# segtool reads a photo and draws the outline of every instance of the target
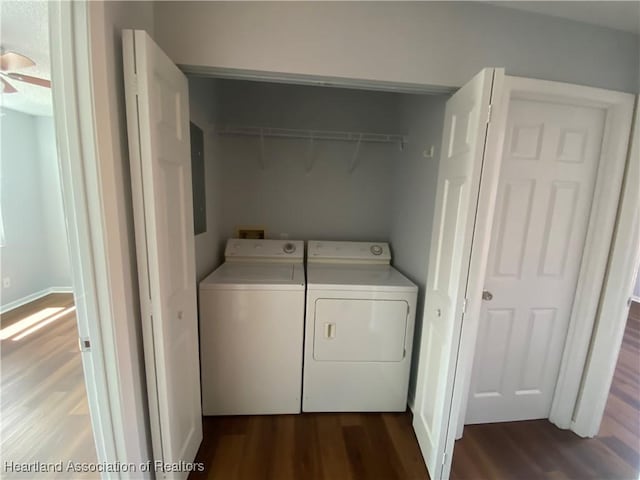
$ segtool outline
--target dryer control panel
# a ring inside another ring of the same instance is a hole
[[[308,263],[349,263],[372,264],[389,264],[391,260],[391,256],[389,244],[385,242],[347,242],[325,241],[308,241]]]
[[[225,261],[281,261],[289,263],[302,263],[304,256],[304,241],[284,240],[246,239],[236,239],[232,238],[228,239],[225,251]]]

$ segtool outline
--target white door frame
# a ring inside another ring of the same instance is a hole
[[[627,156],[627,150],[634,100],[634,96],[630,94],[564,83],[505,76],[504,97],[497,118],[502,122],[506,121],[510,100],[516,98],[543,101],[552,101],[605,109],[606,117],[600,159],[584,252],[563,355],[549,419],[560,428],[573,430],[572,419],[585,367],[585,363],[591,340],[611,245]],[[466,363],[464,369],[466,373],[460,380],[463,384],[464,398],[458,421],[457,437],[462,436],[477,337],[478,321],[475,315],[463,324],[462,358]],[[489,190],[493,200],[491,209],[495,207],[495,201],[498,184],[481,186]],[[493,168],[499,168],[502,161],[502,145],[496,148],[497,157],[493,163]],[[505,122],[501,134],[504,138]],[[483,280],[486,272],[483,267],[482,276]],[[488,252],[477,252],[481,256]]]
[[[91,338],[92,348],[85,363],[91,367],[87,384],[99,461],[112,461],[126,457],[125,418],[121,387],[118,381],[116,341],[114,330],[113,297],[110,293],[109,267],[121,260],[109,257],[105,242],[104,223],[107,217],[101,202],[102,186],[98,166],[93,110],[94,95],[91,66],[89,22],[86,3],[57,1],[49,6],[50,22],[52,77],[55,84],[54,91],[55,118],[65,209],[69,224],[69,239],[72,250],[71,258],[77,298],[80,335]],[[591,220],[585,252],[592,252],[593,256],[585,255],[576,298],[586,298],[586,303],[578,305],[581,313],[594,315],[597,308],[609,251],[609,246],[618,202],[633,102],[633,95],[555,82],[505,77],[505,100],[513,94],[547,99],[551,98],[605,108],[607,112],[603,156],[613,160],[614,166],[610,180],[615,188],[606,190],[599,178],[596,188],[600,216],[608,213],[606,228],[593,232],[594,224]],[[578,309],[574,309],[552,411],[552,421],[562,428],[569,428],[581,381],[594,324],[575,326]],[[464,415],[477,334],[477,320],[470,317],[463,325],[458,387],[464,387],[462,420]],[[477,271],[484,270],[489,243],[485,242],[472,256],[472,268]],[[487,177],[495,179],[481,187],[480,195],[490,199],[489,204],[495,205],[497,178],[495,173]],[[500,167],[503,139],[497,139],[493,148],[495,160],[485,167],[493,170]],[[620,215],[617,222],[617,229],[629,228],[629,217]],[[492,214],[487,216],[476,228],[491,229]],[[355,79],[352,86],[371,88],[376,86]],[[469,285],[469,293],[480,293],[483,285]],[[503,122],[507,114],[493,114],[497,122]],[[503,100],[500,110],[508,108],[508,102]],[[253,72],[248,72],[247,77],[260,77]],[[471,306],[480,300],[470,297]],[[117,473],[103,478],[119,478]],[[616,349],[609,344],[609,353]],[[590,281],[585,275],[594,275]]]
[[[640,258],[640,191],[638,181],[640,177],[640,110],[636,104],[634,133],[631,142],[625,179],[618,215],[617,227],[611,251],[607,272],[590,350],[586,365],[580,393],[573,417],[572,430],[581,436],[592,437],[598,433],[612,382],[628,317],[628,313]]]
[[[100,154],[96,126],[94,79],[92,73],[91,44],[88,3],[56,1],[49,4],[49,19],[54,118],[65,213],[67,224],[79,336],[91,342],[82,353],[86,387],[98,462],[113,464],[130,462],[144,440],[132,438],[136,433],[144,438],[145,419],[136,419],[140,431],[132,433],[127,412],[127,394],[122,380],[129,377],[122,369],[124,360],[118,346],[127,332],[116,331],[117,319],[113,307],[118,304],[112,290],[118,279],[113,277],[113,267],[123,260],[115,258],[108,245],[109,241],[105,226],[108,215],[105,198],[109,191],[99,161]],[[101,478],[110,479],[127,478],[129,473],[103,472]]]

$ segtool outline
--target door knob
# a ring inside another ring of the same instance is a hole
[[[490,292],[486,290],[482,292],[482,299],[486,301],[488,301],[492,300],[493,296],[494,295]]]

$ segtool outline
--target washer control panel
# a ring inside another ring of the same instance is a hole
[[[308,241],[308,262],[342,263],[389,264],[391,260],[390,248],[388,243],[384,242],[345,242],[323,241]]]
[[[304,241],[280,240],[250,239],[236,239],[230,238],[227,242],[225,253],[226,260],[280,261],[295,262],[295,263],[302,262],[304,257]]]
[[[284,244],[283,248],[283,252],[287,254],[292,254],[296,252],[297,248],[294,242],[288,242]]]

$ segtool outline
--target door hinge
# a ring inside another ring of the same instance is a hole
[[[464,298],[462,304],[462,313],[465,314],[467,309],[467,302],[468,304],[467,298]]]
[[[447,457],[447,455],[445,451],[443,454],[443,457],[442,461],[443,465],[446,465]]]
[[[491,122],[492,118],[492,104],[489,104],[488,108],[487,123],[488,125]]]
[[[79,337],[78,340],[79,348],[81,352],[87,352],[91,351],[91,343],[89,338],[87,337]]]

